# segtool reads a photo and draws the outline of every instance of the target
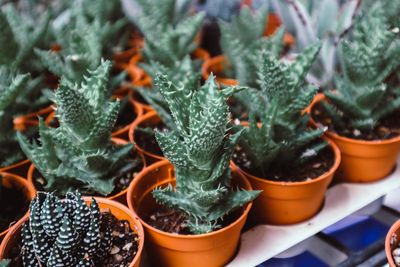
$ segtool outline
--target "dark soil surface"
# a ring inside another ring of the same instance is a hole
[[[126,172],[122,175],[116,178],[114,183],[115,187],[113,191],[109,196],[112,196],[117,194],[125,189],[129,187],[130,183],[142,169],[143,167],[143,163],[141,157],[139,157],[137,153],[132,150],[129,156],[130,156],[127,160],[131,161],[132,160],[138,160],[139,164],[133,169]],[[43,187],[47,184],[46,180],[40,173],[36,168],[33,175],[33,180],[35,188],[39,191],[46,191]],[[103,196],[96,193],[90,192],[86,193],[94,196],[99,196],[103,197]],[[80,192],[84,193],[85,195],[85,192]]]
[[[192,234],[186,225],[187,216],[184,212],[174,210],[160,205],[157,205],[153,211],[143,217],[146,221],[149,224],[157,229],[165,232],[184,235],[188,235]],[[219,220],[218,224],[221,228],[225,227],[229,225],[239,218],[242,210],[238,208],[238,210],[231,213],[224,217],[223,220]]]
[[[150,123],[142,123],[139,129],[138,127],[135,131],[135,141],[140,147],[146,151],[147,151],[156,155],[163,156],[163,154],[155,138],[154,132],[156,129],[160,131],[164,131],[167,130],[166,126],[161,121],[155,125],[153,125]]]
[[[7,229],[13,224],[19,220],[25,214],[29,208],[29,201],[21,191],[21,190],[12,187],[8,188],[0,185],[0,204],[1,202],[0,209],[0,233]]]
[[[112,235],[113,237],[111,249],[107,255],[99,262],[94,263],[96,267],[127,267],[131,263],[138,251],[139,239],[140,237],[133,231],[131,229],[128,221],[124,220],[119,220],[108,211],[104,212],[102,211],[100,232],[103,234],[106,228],[111,229]],[[14,247],[9,258],[12,259],[11,267],[23,267],[20,251],[22,250],[21,237],[19,237],[18,245]]]
[[[254,167],[252,163],[246,154],[240,146],[236,146],[235,152],[232,159],[238,167],[252,175],[272,181],[281,182],[299,182],[314,179],[320,176],[330,170],[334,163],[334,154],[331,148],[329,147],[320,152],[318,156],[315,157],[302,166],[298,167],[290,166],[286,166],[286,168],[278,170],[272,170],[268,173],[268,177],[264,177],[262,173],[264,172],[258,168]]]
[[[400,136],[400,110],[393,113],[389,116],[381,120],[379,124],[371,131],[364,131],[362,132],[349,126],[344,129],[336,129],[332,122],[332,120],[324,113],[324,109],[317,103],[314,107],[311,113],[314,120],[318,123],[328,127],[329,131],[335,132],[339,135],[354,139],[361,140],[366,140],[370,141],[375,140],[382,140],[389,139]]]
[[[232,119],[234,120],[243,121],[248,121],[249,115],[245,107],[233,97],[231,97],[230,99],[229,97],[228,104],[232,115]]]
[[[128,99],[125,99],[121,101],[121,107],[118,118],[114,126],[113,132],[114,132],[123,128],[133,122],[137,116],[137,114],[135,112],[134,108],[130,102],[129,103]]]

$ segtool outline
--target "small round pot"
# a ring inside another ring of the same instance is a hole
[[[325,134],[337,144],[342,154],[342,160],[336,177],[342,182],[361,183],[373,182],[385,178],[394,169],[398,155],[400,151],[400,136],[385,140],[370,141],[353,139],[339,135],[330,131],[326,131]],[[310,108],[310,112],[316,104],[321,101],[325,101],[325,95],[319,94],[313,102]],[[311,117],[311,124],[317,127],[321,125],[315,121]]]
[[[392,225],[388,232],[386,236],[385,243],[385,250],[387,259],[390,266],[391,267],[396,267],[392,254],[392,251],[399,245],[400,237],[400,220],[398,220]],[[392,238],[395,233],[397,236],[397,241],[393,240],[393,238]]]
[[[151,112],[146,113],[133,123],[131,125],[129,129],[129,141],[134,144],[135,144],[135,148],[143,154],[146,158],[146,160],[149,164],[160,160],[164,160],[165,159],[163,155],[158,155],[148,151],[143,148],[136,142],[135,137],[135,133],[137,128],[142,126],[144,124],[155,125],[161,121],[161,120],[155,111],[151,111]]]
[[[141,172],[130,186],[128,191],[127,200],[129,208],[138,214],[146,232],[146,246],[149,256],[150,254],[153,266],[189,266],[193,267],[212,266],[223,266],[229,262],[235,254],[240,237],[240,232],[246,220],[249,211],[251,207],[251,203],[247,204],[243,209],[239,218],[229,225],[219,230],[210,233],[198,235],[185,235],[173,234],[158,230],[145,222],[140,216],[144,212],[152,210],[155,205],[155,201],[151,195],[152,190],[157,187],[164,186],[175,181],[173,166],[166,160],[151,165]],[[251,190],[251,186],[244,176],[237,172],[233,172],[234,181],[236,181],[238,186],[247,190]]]
[[[38,110],[40,111],[30,113],[28,114],[19,116],[14,118],[13,122],[14,126],[15,131],[25,131],[30,127],[37,126],[39,123],[38,117],[42,116],[46,116],[52,112],[53,112],[54,108],[53,106],[48,106],[48,107]]]
[[[211,72],[215,74],[216,76],[216,81],[220,84],[228,86],[233,86],[238,85],[238,81],[234,79],[219,77],[218,75],[223,72],[225,68],[229,65],[228,60],[223,55],[219,55],[208,59],[204,61],[201,71],[203,79],[207,80]]]
[[[31,200],[35,197],[36,193],[36,191],[32,184],[27,180],[24,178],[14,174],[4,172],[0,172],[0,174],[3,178],[2,182],[2,186],[6,187],[7,188],[11,188],[13,187],[18,189],[22,192],[20,193],[25,195],[27,200]],[[6,235],[10,228],[9,228],[0,233],[0,241]],[[2,203],[2,205],[9,205],[6,203]],[[0,259],[2,258],[1,256]]]
[[[127,188],[114,195],[107,197],[107,199],[113,200],[123,204],[126,204],[126,193],[127,195],[128,188]],[[33,177],[36,170],[35,164],[31,164],[28,170],[27,176],[27,180],[34,186],[35,186]],[[129,143],[128,141],[121,139],[116,138],[112,138],[112,142],[115,144],[120,145],[125,145]],[[146,166],[146,162],[144,157],[141,152],[137,152],[139,157],[141,158],[143,166],[142,171]]]
[[[129,223],[131,228],[139,237],[139,244],[137,253],[129,267],[139,267],[144,244],[144,233],[143,228],[139,220],[135,214],[131,212],[128,208],[118,202],[114,201],[108,199],[95,197],[100,209],[103,210],[109,210],[117,219],[122,220],[127,220]],[[0,259],[9,258],[10,256],[10,250],[20,242],[21,238],[21,230],[24,222],[29,219],[29,214],[26,214],[18,223],[11,228],[5,237],[0,246]],[[90,197],[84,197],[85,202],[89,205],[93,199]]]
[[[309,219],[319,212],[323,204],[325,195],[328,186],[331,182],[336,171],[340,163],[341,158],[339,149],[331,140],[324,138],[328,143],[334,154],[334,162],[331,168],[324,174],[314,179],[300,182],[277,182],[257,177],[241,169],[231,160],[233,167],[246,176],[255,190],[264,190],[253,203],[254,205],[250,217],[256,223],[280,225],[285,225],[298,223]]]

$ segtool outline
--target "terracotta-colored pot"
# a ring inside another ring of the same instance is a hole
[[[52,112],[53,112],[54,108],[53,106],[49,106],[47,107],[42,109],[36,112],[34,112],[24,115],[19,116],[14,118],[13,122],[15,131],[26,131],[29,127],[36,126],[40,123],[39,122],[38,117],[42,116],[46,116]]]
[[[268,16],[267,24],[265,28],[264,35],[265,36],[270,36],[275,33],[275,32],[282,24],[281,19],[280,19],[278,14],[274,13],[270,13]],[[289,46],[290,47],[294,45],[295,43],[295,38],[291,34],[286,32],[284,35],[283,40],[285,46]]]
[[[22,192],[20,193],[25,195],[27,200],[29,201],[33,199],[36,195],[36,191],[32,184],[27,180],[24,178],[14,174],[4,172],[0,172],[0,176],[4,177],[3,178],[2,181],[2,185],[6,188],[16,188]],[[6,235],[10,228],[9,228],[0,233],[0,241]],[[2,205],[9,205],[9,203],[2,203]],[[28,211],[28,209],[30,207],[26,207]],[[1,256],[0,259],[2,258]]]
[[[267,224],[284,225],[298,223],[306,220],[314,216],[322,207],[326,191],[328,186],[332,180],[333,176],[339,165],[341,158],[339,149],[331,140],[324,138],[329,144],[334,153],[334,163],[329,171],[314,179],[301,182],[277,182],[257,177],[241,169],[232,161],[231,164],[247,177],[255,190],[264,190],[254,201],[254,205],[250,216],[253,221],[257,223]]]
[[[400,236],[400,220],[397,220],[391,227],[388,232],[386,236],[385,243],[385,248],[386,256],[388,260],[390,267],[396,267],[392,254],[392,252],[395,248],[399,246]],[[394,233],[397,237],[397,240],[393,239],[393,238]]]
[[[154,110],[150,105],[146,103],[142,100],[140,98],[140,94],[137,92],[131,90],[130,95],[131,101],[135,103],[135,105],[139,107],[143,110],[143,114],[154,111]]]
[[[109,210],[117,219],[122,220],[127,220],[129,223],[131,228],[139,237],[139,244],[137,253],[129,267],[139,267],[140,265],[141,257],[144,245],[144,233],[143,228],[139,220],[135,214],[123,205],[115,201],[103,198],[94,197],[96,200],[101,210]],[[26,214],[17,224],[10,229],[8,233],[5,237],[0,246],[0,259],[10,258],[10,250],[20,242],[21,238],[21,230],[23,223],[29,219],[29,214]],[[89,205],[93,199],[90,197],[84,197],[85,202]]]
[[[192,53],[192,57],[196,59],[200,59],[204,61],[208,60],[210,58],[210,54],[205,49],[198,47],[200,48],[198,48]]]
[[[16,174],[22,177],[26,177],[27,172],[30,164],[30,161],[26,159],[26,160],[21,161],[16,163],[12,165],[1,168],[0,167],[0,172],[7,172],[11,173]]]
[[[204,79],[207,80],[211,71],[215,76],[216,74],[216,81],[221,84],[224,85],[229,86],[233,86],[238,85],[238,81],[234,79],[226,78],[221,77],[219,76],[229,64],[227,60],[224,55],[219,55],[205,60],[202,66],[201,72]]]
[[[128,189],[129,188],[127,188],[114,195],[107,197],[107,199],[114,200],[119,202],[123,204],[126,204],[126,196]],[[36,170],[35,164],[31,164],[28,170],[27,177],[28,180],[34,187],[35,185],[33,177]],[[122,139],[116,138],[112,138],[113,143],[119,145],[125,145],[129,143],[128,141]],[[139,158],[140,156],[143,165],[142,170],[146,167],[146,161],[142,153],[138,152],[137,151]]]
[[[247,215],[251,207],[251,202],[246,206],[241,213],[240,217],[227,226],[221,229],[210,233],[198,235],[185,235],[173,234],[161,231],[147,224],[140,216],[144,213],[151,211],[155,206],[155,201],[150,194],[155,187],[165,186],[170,183],[174,184],[174,173],[173,166],[166,160],[151,165],[141,172],[130,186],[128,192],[127,199],[129,208],[135,211],[144,226],[146,234],[146,247],[153,265],[151,266],[189,266],[194,267],[211,266],[223,266],[231,260],[236,251],[240,237],[240,232],[246,220]],[[247,190],[251,190],[251,185],[239,172],[233,172],[233,176],[239,187]]]
[[[377,181],[384,178],[392,171],[395,166],[398,155],[400,151],[400,136],[385,140],[370,141],[353,139],[339,135],[328,130],[325,134],[337,144],[342,154],[342,160],[336,177],[341,181],[346,182],[352,182],[361,183]],[[314,100],[310,109],[310,112],[314,106],[321,101],[325,101],[324,95],[320,94]],[[311,118],[311,123],[316,126],[320,126],[321,125],[312,119]]]
[[[157,161],[165,159],[163,155],[161,155],[155,154],[146,150],[137,143],[136,140],[135,134],[138,127],[143,127],[144,124],[148,124],[150,127],[153,126],[157,125],[161,120],[155,111],[153,111],[145,114],[133,123],[131,125],[129,129],[129,141],[134,144],[135,144],[135,148],[143,154],[144,154],[146,158],[146,162],[150,164]]]

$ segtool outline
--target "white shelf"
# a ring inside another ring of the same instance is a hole
[[[390,194],[385,203],[390,202],[400,208],[400,168],[397,168],[393,173],[383,180],[374,183],[364,184],[339,184],[332,187],[327,191],[324,207],[316,216],[309,220],[299,224],[287,226],[257,225],[242,234],[240,247],[237,256],[226,266],[233,267],[244,267],[255,266],[275,256],[321,231],[327,227],[335,223],[367,206],[395,189],[397,193]],[[400,167],[400,157],[396,163]]]

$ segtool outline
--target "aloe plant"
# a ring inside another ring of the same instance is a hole
[[[0,267],[9,267],[11,262],[11,260],[7,259],[3,259],[1,260],[0,261]]]
[[[265,106],[260,106],[258,114],[254,111],[250,113],[249,126],[245,128],[239,143],[252,164],[251,168],[259,169],[263,177],[274,179],[267,174],[279,172],[290,166],[294,168],[300,166],[309,160],[317,156],[326,145],[320,138],[324,131],[323,129],[312,130],[307,127],[309,119],[308,115],[304,113],[304,109],[310,104],[318,90],[317,86],[308,86],[304,84],[304,79],[320,49],[320,42],[309,47],[290,65],[281,62],[267,51],[262,52],[263,62],[257,72],[259,77],[258,82],[263,95],[266,99]],[[262,124],[258,127],[258,116]]]
[[[195,15],[189,15],[185,8],[176,13],[177,0],[166,0],[161,2],[156,0],[137,0],[142,10],[142,14],[135,20],[136,24],[144,36],[145,40],[145,44],[143,49],[143,53],[146,62],[154,61],[158,62],[166,67],[174,66],[175,62],[183,60],[183,58],[195,50],[197,46],[195,39],[201,28],[204,16],[203,12]],[[185,0],[185,4],[190,2]]]
[[[59,194],[64,194],[68,191],[77,189],[89,193],[95,192],[104,195],[108,195],[113,192],[115,179],[127,173],[139,164],[138,160],[127,160],[128,155],[132,149],[133,145],[116,146],[111,143],[111,132],[116,121],[120,107],[119,101],[108,101],[109,91],[107,87],[109,71],[111,66],[110,61],[104,61],[95,71],[89,71],[90,75],[80,85],[63,77],[53,97],[53,101],[56,107],[56,116],[60,125],[57,129],[46,126],[41,119],[39,125],[40,142],[31,143],[18,132],[18,138],[21,148],[46,180],[45,189],[51,191],[55,191]]]
[[[158,75],[154,81],[167,101],[176,125],[176,130],[171,130],[167,132],[156,132],[156,138],[164,154],[174,166],[176,177],[176,187],[169,186],[165,188],[158,188],[153,191],[154,198],[160,203],[170,208],[181,211],[188,216],[186,224],[192,233],[199,234],[210,232],[220,227],[217,222],[233,210],[253,200],[260,192],[254,191],[234,190],[231,183],[231,177],[229,162],[240,133],[229,136],[229,113],[226,99],[235,92],[238,88],[227,88],[219,91],[212,75],[201,88],[193,87],[186,88],[174,84],[163,75]]]
[[[341,39],[343,39],[351,28],[359,8],[360,1],[356,0],[345,1],[331,0],[309,0],[305,1],[293,0],[273,0],[273,5],[288,30],[295,35],[297,50],[301,51],[306,47],[319,40],[322,40],[322,45],[321,52],[318,57],[308,76],[309,81],[316,83],[324,89],[328,89],[333,85],[332,80],[334,75],[338,68],[337,51],[337,46]]]
[[[341,52],[341,67],[343,74],[335,77],[337,91],[330,91],[324,92],[332,104],[324,103],[323,105],[324,109],[332,120],[334,127],[339,130],[349,127],[363,132],[367,132],[375,128],[383,118],[389,115],[400,108],[400,96],[396,96],[392,88],[385,84],[385,80],[389,74],[399,66],[400,62],[400,43],[398,31],[392,31],[386,19],[381,3],[376,3],[365,16],[358,21],[352,34],[352,41],[343,41],[340,46]]]
[[[65,201],[62,201],[51,193],[45,193],[41,192],[31,201],[30,210],[29,221],[25,222],[22,228],[22,258],[23,266],[29,267],[42,266],[95,266],[108,256],[112,247],[112,235],[111,228],[100,219],[102,215],[95,199],[93,197],[90,206],[87,206],[79,193],[67,193]]]

